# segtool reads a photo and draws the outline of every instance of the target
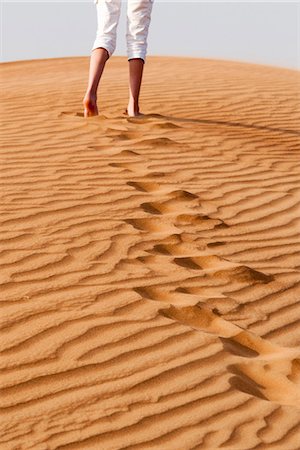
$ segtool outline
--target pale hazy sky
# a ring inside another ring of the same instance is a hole
[[[175,55],[244,61],[300,69],[300,1],[286,2],[218,2],[155,0],[152,13],[152,19],[148,40],[148,55]],[[95,38],[97,21],[95,5],[92,0],[80,1],[34,1],[36,2],[4,0],[1,7],[2,35],[1,44],[3,61],[70,56],[89,56]],[[124,0],[118,30],[118,37],[115,55],[126,55],[125,29],[126,19],[126,4]]]

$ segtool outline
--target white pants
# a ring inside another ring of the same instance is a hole
[[[147,49],[147,43],[148,31],[151,19],[152,8],[154,0],[128,0],[127,7],[127,28],[126,32],[127,46],[127,52],[128,60],[135,58],[142,58],[145,64]],[[117,29],[121,8],[121,4],[123,0],[93,0],[97,8],[97,20],[98,24],[96,38],[93,45],[92,50],[99,47],[104,47],[107,51],[110,58],[116,47]]]

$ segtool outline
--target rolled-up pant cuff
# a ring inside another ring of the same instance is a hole
[[[133,54],[128,54],[128,62],[131,58],[132,59],[138,58],[143,60],[145,64],[146,60],[146,54],[144,53],[135,53]]]
[[[100,39],[94,41],[94,42],[93,46],[91,50],[92,52],[95,49],[100,47],[106,49],[108,53],[109,58],[111,57],[114,51],[114,50],[110,45],[110,44]]]

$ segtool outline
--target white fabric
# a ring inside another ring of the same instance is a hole
[[[127,48],[127,52],[128,60],[132,58],[142,58],[145,63],[147,51],[147,41],[148,33],[151,17],[152,8],[154,0],[127,0],[127,28],[126,32]],[[97,20],[98,24],[96,38],[93,45],[92,50],[99,47],[104,47],[108,52],[110,58],[116,48],[117,30],[121,8],[122,0],[93,0],[97,8]]]

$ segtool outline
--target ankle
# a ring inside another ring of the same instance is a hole
[[[86,90],[85,97],[97,98],[97,90],[96,92],[93,88],[89,88]]]
[[[129,103],[133,105],[138,105],[139,101],[139,99],[131,96],[129,96]]]
[[[132,112],[137,113],[139,112],[139,104],[137,102],[129,101],[128,105],[128,109]]]

